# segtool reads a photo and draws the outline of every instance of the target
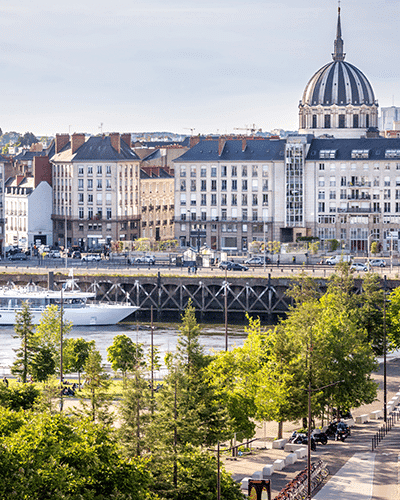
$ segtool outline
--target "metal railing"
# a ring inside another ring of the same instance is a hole
[[[387,418],[387,420],[374,436],[372,438],[372,452],[376,449],[378,445],[384,438],[389,432],[392,428],[400,419],[400,411],[396,410],[392,415]]]

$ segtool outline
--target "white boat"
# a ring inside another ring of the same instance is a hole
[[[60,308],[62,303],[63,311],[63,318],[76,326],[111,325],[115,324],[126,318],[132,313],[140,308],[127,303],[106,303],[92,302],[95,298],[95,293],[83,292],[74,288],[74,280],[68,280],[65,289],[61,290],[49,290],[32,284],[22,287],[11,286],[0,288],[0,325],[14,325],[16,321],[16,313],[21,310],[23,302],[28,302],[33,319],[33,324],[39,324],[42,314],[49,305],[55,304]]]

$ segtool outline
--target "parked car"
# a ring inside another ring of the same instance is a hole
[[[254,257],[247,259],[244,263],[248,265],[252,265],[255,266],[260,265],[264,265],[264,260],[266,265],[271,263],[271,259],[269,257],[265,256],[266,257]]]
[[[326,264],[331,265],[335,265],[339,263],[340,262],[345,262],[350,263],[351,261],[351,256],[349,255],[335,255],[326,259]]]
[[[72,252],[71,257],[71,258],[76,259],[81,259],[82,255],[81,257],[81,252],[76,250]]]
[[[90,262],[97,261],[101,261],[101,256],[98,254],[88,254],[86,255],[81,257],[82,262],[83,261]]]
[[[219,268],[221,269],[232,270],[243,271],[247,271],[248,269],[248,267],[236,262],[230,261],[223,261],[219,264]]]
[[[363,263],[357,262],[351,264],[350,269],[354,270],[355,271],[367,271],[367,265]]]
[[[48,255],[51,258],[61,258],[61,254],[59,250],[51,250]]]
[[[137,264],[145,264],[154,265],[155,263],[155,257],[152,255],[147,255],[143,256],[135,258],[134,263]]]
[[[369,261],[369,264],[373,267],[385,267],[386,265],[386,261],[382,259],[373,259]]]
[[[26,260],[27,260],[28,257],[27,256],[24,252],[17,252],[19,253],[15,253],[8,256],[8,258],[10,261],[14,261],[21,260],[19,261]]]

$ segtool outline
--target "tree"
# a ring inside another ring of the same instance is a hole
[[[137,364],[144,356],[143,349],[141,344],[136,344],[126,335],[116,335],[113,340],[113,344],[107,348],[107,358],[111,363],[112,369],[115,371],[121,370],[125,382],[127,372],[133,370]]]
[[[371,246],[370,250],[372,254],[375,254],[379,253],[379,246],[378,242],[374,241],[371,244]]]
[[[35,143],[39,142],[35,135],[34,134],[30,132],[26,132],[23,136],[20,137],[20,140],[21,146],[30,146]]]
[[[95,348],[95,340],[87,341],[82,338],[78,338],[74,339],[70,338],[66,338],[64,345],[64,367],[65,373],[78,372],[78,384],[80,389],[81,383],[81,375],[90,352]]]
[[[400,287],[396,287],[389,295],[386,303],[387,311],[386,317],[387,323],[387,341],[388,349],[391,350],[398,349],[400,346]],[[380,331],[383,332],[383,329]]]
[[[94,422],[98,421],[109,424],[112,422],[112,417],[108,410],[110,398],[107,392],[110,383],[109,378],[102,365],[102,359],[100,354],[96,349],[91,349],[84,366],[84,370],[86,379],[82,392],[81,405],[83,410],[76,410],[76,414],[82,414],[89,417]]]
[[[146,462],[141,459],[124,459],[113,431],[110,427],[95,424],[85,419],[74,419],[61,414],[52,415],[48,413],[18,412],[3,410],[0,414],[0,434],[2,438],[2,452],[0,456],[0,469],[2,473],[2,480],[0,484],[0,498],[71,500],[82,498],[93,499],[146,500],[158,498],[150,492],[151,477]]]
[[[22,382],[26,383],[32,360],[36,353],[35,343],[33,342],[34,336],[33,317],[31,313],[27,302],[23,302],[20,311],[17,311],[16,316],[16,322],[14,328],[15,334],[14,338],[18,338],[21,339],[21,347],[16,352],[16,358],[11,369],[12,374],[19,376]]]
[[[40,398],[40,391],[32,384],[18,384],[8,387],[4,384],[0,384],[0,406],[15,411],[31,409]]]
[[[39,323],[36,328],[34,337],[34,341],[37,347],[46,347],[52,354],[54,361],[54,367],[57,372],[60,366],[61,338],[61,329],[62,327],[63,341],[64,346],[65,337],[67,337],[72,327],[72,323],[62,318],[62,325],[61,322],[61,309],[56,305],[49,305],[44,311],[41,316]]]
[[[31,373],[35,381],[42,382],[46,381],[48,377],[55,374],[56,370],[54,354],[51,348],[47,346],[37,347],[37,352],[32,360],[30,368]]]

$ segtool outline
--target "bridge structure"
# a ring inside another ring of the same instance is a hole
[[[140,308],[131,319],[148,319],[152,310],[157,321],[179,320],[190,299],[200,321],[211,322],[223,321],[226,312],[231,322],[245,322],[246,312],[251,316],[259,316],[263,322],[273,323],[280,317],[285,316],[292,304],[292,300],[286,293],[296,277],[273,277],[269,274],[264,277],[250,277],[218,276],[206,277],[193,274],[186,276],[163,275],[159,272],[146,275],[126,275],[88,274],[76,276],[81,291],[95,292],[97,300],[104,303],[117,302],[128,302]],[[17,285],[23,285],[32,281],[39,286],[60,288],[69,277],[63,273],[34,274],[0,275],[0,286],[11,282]],[[327,280],[323,278],[315,278],[323,294],[326,290]],[[400,285],[399,280],[388,280],[387,285],[388,291]],[[355,279],[355,294],[362,289],[362,279]]]

